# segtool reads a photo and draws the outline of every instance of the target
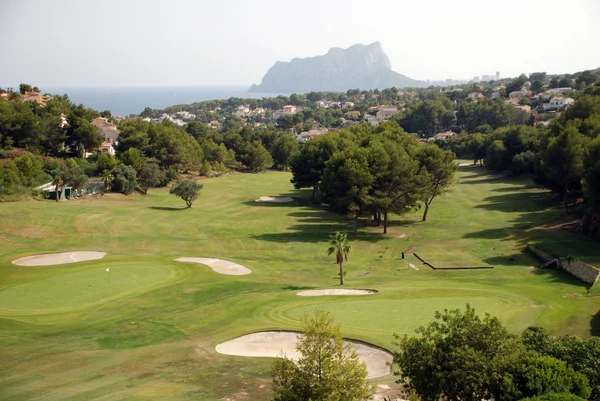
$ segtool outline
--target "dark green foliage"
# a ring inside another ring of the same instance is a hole
[[[260,141],[255,141],[253,142],[246,142],[241,148],[239,152],[242,163],[252,172],[261,172],[273,166],[273,159],[270,154]]]
[[[527,348],[548,356],[556,358],[567,363],[567,365],[576,371],[586,376],[592,389],[592,393],[589,399],[596,400],[600,400],[600,338],[596,337],[592,337],[587,339],[581,339],[571,335],[556,337],[550,336],[544,329],[529,329],[524,332],[522,336],[523,342]]]
[[[200,184],[193,180],[183,180],[176,183],[170,190],[170,194],[174,195],[179,197],[185,201],[188,208],[191,208],[193,202],[199,195],[200,190],[203,188],[203,184]]]
[[[338,145],[332,135],[323,135],[309,141],[301,148],[300,152],[296,154],[291,158],[290,165],[292,169],[292,177],[291,181],[295,188],[313,188],[312,200],[314,200],[315,193],[323,177],[324,168],[326,163],[338,148]]]
[[[496,172],[504,170],[507,164],[507,161],[510,160],[506,149],[503,142],[500,140],[496,140],[488,147],[486,151],[485,164],[487,168],[491,171]]]
[[[585,401],[585,398],[580,397],[576,395],[568,393],[550,393],[535,397],[525,398],[520,401]]]
[[[449,127],[453,119],[453,104],[446,98],[443,99],[429,100],[417,103],[409,108],[402,119],[401,126],[408,132],[416,133],[423,137],[431,137]]]
[[[119,160],[124,164],[130,166],[139,173],[142,169],[146,162],[146,158],[142,152],[142,151],[137,148],[132,147],[123,152],[119,153]]]
[[[302,356],[296,363],[287,358],[277,358],[272,365],[271,374],[273,378],[272,387],[274,395],[274,401],[365,401],[370,399],[374,389],[366,380],[367,372],[365,364],[360,362],[356,353],[342,339],[340,327],[333,324],[333,318],[327,312],[317,311],[315,318],[304,317],[303,322],[303,332],[296,347]]]
[[[436,312],[435,321],[416,330],[419,337],[395,336],[397,348],[394,354],[394,361],[401,369],[393,373],[409,381],[409,387],[414,388],[423,400],[432,401],[441,398],[473,400],[490,398],[495,366],[491,361],[512,348],[512,337],[497,319],[487,315],[482,320],[476,313],[469,305],[463,314],[460,310]]]
[[[85,175],[83,170],[78,165],[74,159],[68,159],[65,165],[61,165],[56,169],[51,172],[52,176],[56,178],[57,176],[61,179],[64,186],[70,186],[76,189],[80,189],[84,188],[89,178]]]
[[[397,349],[394,354],[394,361],[400,368],[395,374],[401,376],[401,380],[409,389],[413,389],[425,401],[444,399],[479,400],[483,399],[512,400],[552,393],[572,393],[587,399],[591,391],[588,379],[584,373],[557,358],[539,353],[523,344],[520,339],[508,333],[498,320],[487,315],[482,320],[468,304],[464,313],[459,310],[436,312],[435,320],[427,326],[417,329],[418,337],[400,336],[395,335]]]
[[[570,126],[563,131],[559,136],[551,139],[547,148],[541,154],[541,166],[548,179],[555,184],[563,196],[564,204],[564,213],[568,216],[568,203],[571,196],[571,190],[575,187],[579,186],[582,177],[583,171],[584,139],[575,127]]]
[[[270,152],[276,165],[284,170],[288,170],[290,165],[290,160],[293,154],[297,152],[299,148],[299,144],[295,137],[289,134],[284,133],[280,133],[270,146]]]
[[[135,170],[131,166],[120,164],[114,169],[112,173],[113,177],[112,184],[112,190],[127,195],[131,194],[134,191],[137,184],[137,174]]]
[[[419,155],[420,168],[424,173],[424,179],[422,182],[422,200],[425,205],[425,208],[422,221],[426,221],[427,215],[431,204],[436,196],[443,194],[449,187],[455,183],[455,174],[459,165],[455,161],[455,154],[449,150],[445,151],[433,144],[422,149]]]
[[[112,155],[107,153],[103,153],[98,156],[98,157],[96,161],[96,168],[98,172],[101,172],[105,170],[112,171],[117,165],[117,159]]]
[[[160,186],[166,179],[166,175],[164,171],[159,167],[157,163],[151,161],[147,161],[142,168],[139,174],[138,181],[139,185],[144,192],[147,193],[149,188]]]
[[[502,377],[500,385],[494,392],[495,398],[499,401],[507,401],[549,393],[573,393],[587,400],[591,392],[588,380],[583,374],[576,372],[564,362],[549,356],[536,355],[518,356],[516,360],[507,359],[502,367]]]

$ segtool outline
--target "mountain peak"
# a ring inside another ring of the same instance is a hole
[[[254,85],[250,88],[250,92],[275,93],[286,93],[291,92],[304,93],[312,91],[344,91],[355,88],[370,89],[393,87],[416,87],[423,86],[422,82],[413,80],[405,76],[392,71],[390,61],[379,41],[367,45],[356,44],[346,49],[333,47],[324,55],[306,58],[295,58],[288,62],[277,62],[272,66],[264,77],[260,85]]]

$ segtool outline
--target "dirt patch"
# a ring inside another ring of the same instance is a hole
[[[402,239],[407,237],[408,236],[404,233],[402,233],[394,235],[394,238]]]
[[[405,254],[413,254],[417,249],[418,248],[414,245],[411,245],[405,252]]]
[[[21,266],[42,266],[66,264],[99,259],[103,258],[106,254],[105,252],[93,251],[74,251],[70,252],[36,255],[24,257],[13,261],[12,263]]]
[[[375,294],[379,291],[370,289],[323,289],[319,290],[311,290],[301,291],[296,294],[302,296],[320,296],[343,295],[368,295]]]
[[[217,345],[216,351],[221,354],[252,357],[274,357],[285,355],[290,359],[297,360],[301,355],[296,349],[299,333],[282,331],[269,331],[265,332],[254,333],[233,339]],[[357,353],[360,361],[366,363],[368,374],[367,378],[371,379],[386,376],[391,373],[391,364],[393,357],[391,353],[381,348],[364,343],[350,340],[345,340]]]
[[[127,196],[123,194],[119,193],[105,193],[98,195],[94,196],[94,198],[103,200],[114,201],[133,200],[134,196],[133,194]]]
[[[276,197],[270,196],[261,196],[260,198],[255,200],[255,202],[265,202],[284,203],[288,203],[293,201],[293,198],[289,197],[282,197],[274,196]]]
[[[242,265],[232,262],[226,260],[210,258],[181,257],[180,257],[181,258],[174,259],[179,262],[186,262],[204,264],[210,267],[214,271],[221,274],[230,275],[246,275],[252,273],[250,269]]]
[[[246,392],[239,392],[223,398],[221,399],[224,401],[244,401],[249,400],[249,394]]]
[[[189,293],[194,293],[200,291],[198,288],[191,288],[184,290],[184,293],[188,294]]]

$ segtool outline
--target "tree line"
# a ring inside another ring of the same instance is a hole
[[[317,137],[306,143],[291,159],[292,182],[296,188],[309,188],[313,189],[312,200],[318,195],[319,200],[326,203],[331,211],[348,215],[354,220],[354,232],[356,232],[358,220],[361,216],[372,216],[378,225],[383,224],[383,232],[387,234],[387,221],[390,213],[402,214],[424,204],[423,222],[425,221],[431,204],[436,197],[448,189],[454,182],[454,178],[458,165],[452,152],[433,145],[423,146],[415,136],[407,133],[396,122],[388,122],[376,127],[370,127],[364,124]]]
[[[565,216],[569,214],[574,206],[584,216],[582,227],[587,234],[597,237],[600,233],[600,161],[600,82],[584,90],[583,94],[557,118],[547,126],[532,127],[520,125],[499,128],[486,134],[482,133],[463,134],[446,141],[437,141],[438,145],[451,150],[461,158],[471,158],[474,162],[485,163],[486,168],[492,172],[506,172],[513,175],[529,175],[538,183],[551,190],[561,197]]]

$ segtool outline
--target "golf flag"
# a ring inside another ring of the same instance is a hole
[[[106,268],[106,272],[109,272],[109,268]]]

